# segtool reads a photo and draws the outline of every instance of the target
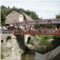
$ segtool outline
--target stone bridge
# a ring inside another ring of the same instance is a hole
[[[27,42],[31,39],[31,35],[19,36],[15,36],[12,34],[1,34],[1,51],[7,51],[7,49],[11,49],[11,54],[14,59],[15,54],[17,57],[15,59],[19,57],[17,56],[19,56],[28,49],[27,44]]]

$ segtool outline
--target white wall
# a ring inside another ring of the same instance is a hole
[[[19,22],[25,21],[24,20],[23,15],[20,14],[19,17]]]

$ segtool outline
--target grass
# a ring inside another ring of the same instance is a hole
[[[40,46],[40,50],[39,53],[44,54],[54,49],[58,46],[60,45],[60,36],[56,36],[46,35],[40,35],[37,37],[42,38],[40,41],[40,43],[39,43],[41,47]],[[49,41],[49,39],[54,39],[51,41]]]
[[[40,44],[44,45],[48,43],[50,41],[46,40],[41,40]]]
[[[48,41],[48,39],[52,39],[54,37],[50,35],[38,35],[39,38],[42,38],[40,42],[41,45],[47,45],[45,44],[50,43],[52,42]]]
[[[51,35],[38,35],[39,38],[43,38],[48,37],[46,38],[50,39],[54,37]]]

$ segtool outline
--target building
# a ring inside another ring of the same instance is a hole
[[[12,9],[8,14],[6,17],[6,22],[4,23],[8,24],[13,23],[20,22],[28,20],[29,22],[29,20],[33,20],[31,17],[26,14],[22,12],[19,12],[14,9]]]

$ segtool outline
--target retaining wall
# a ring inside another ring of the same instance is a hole
[[[49,53],[43,54],[36,53],[36,58],[34,59],[39,60],[51,60],[55,57],[60,53],[60,46],[59,46],[53,50],[48,52]]]

